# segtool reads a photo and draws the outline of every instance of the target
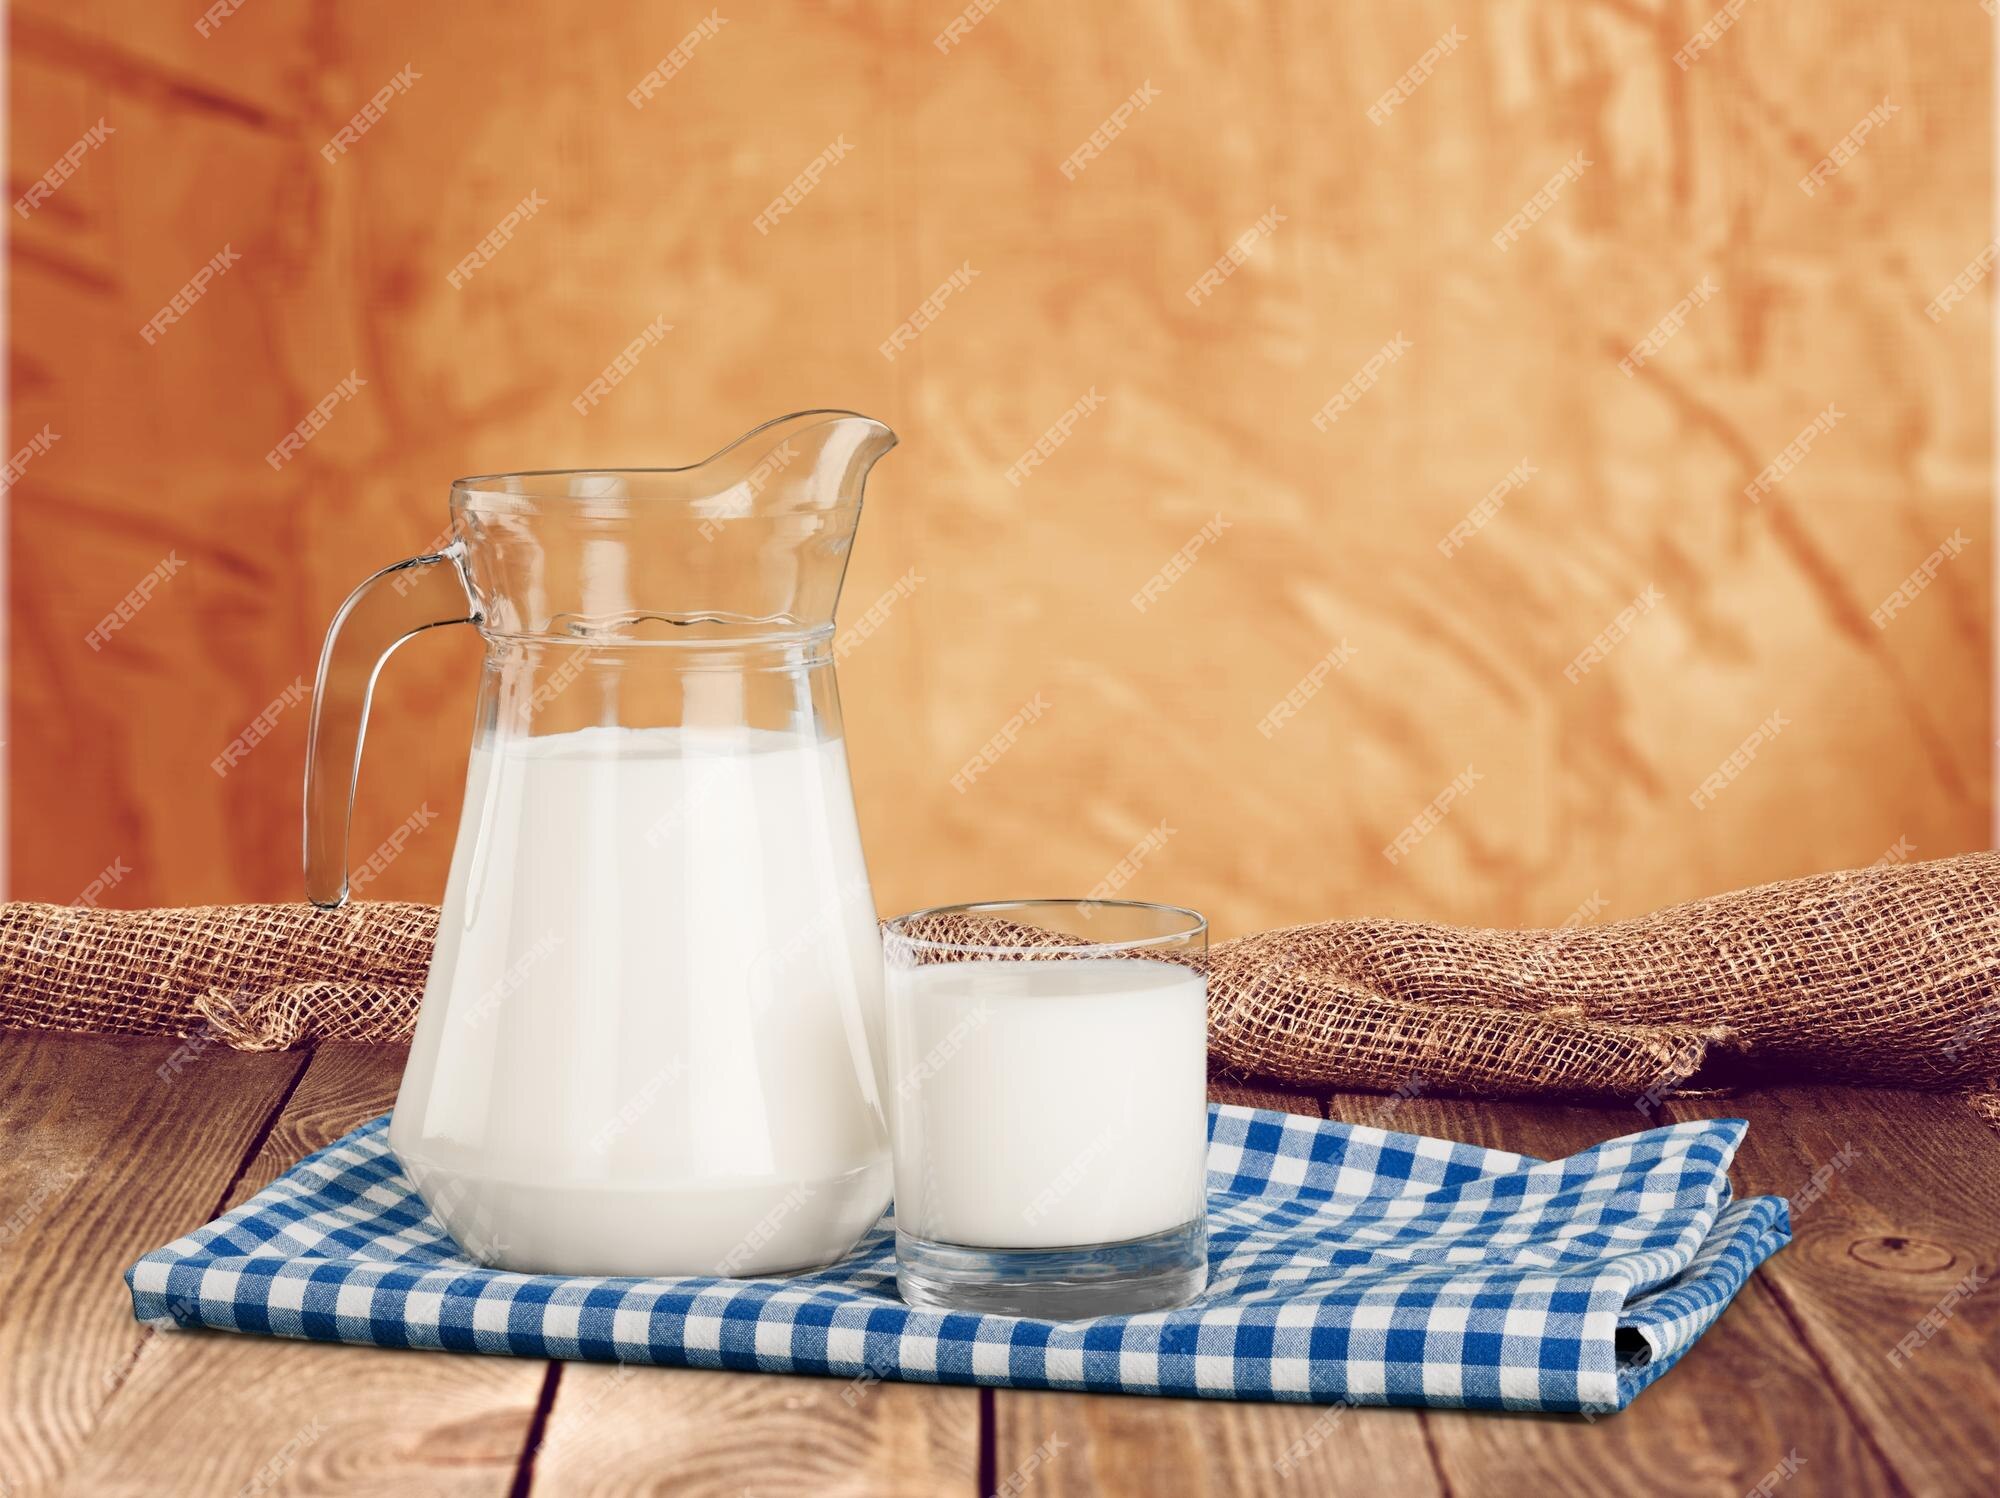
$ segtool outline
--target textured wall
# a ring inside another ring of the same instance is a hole
[[[355,580],[434,539],[452,476],[511,467],[688,462],[769,415],[829,403],[881,416],[905,441],[877,470],[844,611],[851,619],[913,567],[923,580],[841,668],[869,855],[884,911],[951,898],[1084,891],[1142,844],[1131,892],[1206,906],[1220,931],[1373,912],[1505,924],[1615,915],[1763,878],[1987,843],[1991,579],[1990,288],[1933,304],[1991,240],[1990,26],[1978,3],[1746,0],[1694,46],[1709,0],[1079,6],[1011,0],[949,35],[950,5],[735,6],[604,5],[248,2],[201,29],[199,3],[23,0],[14,10],[10,198],[86,137],[71,176],[11,221],[13,446],[46,426],[60,441],[25,460],[11,498],[11,893],[66,901],[115,868],[105,904],[295,897],[302,705],[224,777],[210,761],[313,664],[326,619]],[[384,676],[355,828],[366,848],[426,803],[440,815],[370,892],[431,899],[441,889],[466,749],[476,638],[442,631],[409,645]],[[587,415],[571,399],[659,318],[672,328]],[[1037,693],[1045,709],[966,791],[952,777]],[[451,274],[512,208],[535,201],[510,241],[455,288]],[[893,361],[879,347],[955,271],[960,287]],[[332,419],[276,471],[265,455],[327,394]],[[140,329],[225,249],[231,259],[177,321]],[[166,571],[146,604],[93,647],[86,637],[146,575]],[[1934,554],[1934,579],[1881,627],[1871,615]],[[382,88],[381,117],[327,160],[320,148]],[[1744,491],[1812,426],[1812,445],[1756,503]],[[693,30],[701,37],[638,109],[627,96]],[[1073,408],[1069,437],[1026,476],[1008,470]],[[758,215],[818,158],[817,185],[760,231]],[[1204,531],[1193,564],[1138,608],[1132,598]],[[1325,660],[1287,722],[1265,716]]]

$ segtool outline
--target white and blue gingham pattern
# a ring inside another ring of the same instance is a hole
[[[1179,1311],[1066,1323],[910,1309],[896,1295],[890,1217],[837,1266],[781,1279],[579,1278],[500,1272],[467,1261],[421,1203],[395,1161],[380,1118],[311,1156],[227,1216],[141,1259],[127,1275],[139,1319],[361,1344],[930,1382],[1267,1400],[1607,1412],[1621,1407],[1669,1368],[1721,1311],[1754,1267],[1790,1238],[1783,1199],[1731,1200],[1725,1173],[1746,1124],[1707,1119],[1631,1135],[1552,1163],[1442,1140],[1223,1105],[1211,1109],[1208,1189],[1210,1286]]]

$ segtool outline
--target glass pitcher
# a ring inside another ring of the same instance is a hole
[[[346,900],[348,825],[369,696],[383,659],[417,631],[449,623],[475,624],[486,643],[462,817],[417,1030],[390,1125],[389,1142],[426,1203],[470,1256],[504,1268],[564,1274],[753,1275],[820,1265],[841,1257],[880,1218],[892,1191],[882,1083],[881,952],[849,780],[832,657],[833,616],[870,468],[897,440],[883,424],[848,412],[812,411],[774,420],[690,468],[510,474],[461,480],[452,487],[452,545],[376,573],[345,601],[328,633],[317,680],[305,787],[305,863],[309,898],[326,908]]]

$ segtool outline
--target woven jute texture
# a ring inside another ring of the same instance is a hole
[[[1211,1064],[1217,1071],[1305,1088],[1432,1089],[1469,1094],[1665,1094],[1688,1082],[1756,1077],[1877,1082],[1929,1088],[1991,1088],[2000,1076],[2000,852],[1825,875],[1721,895],[1618,924],[1543,931],[1480,930],[1380,920],[1332,922],[1246,936],[1216,946],[1209,957]],[[415,904],[364,904],[329,913],[294,904],[116,912],[17,903],[0,907],[0,1026],[179,1034],[206,1028],[242,1049],[278,1048],[324,1039],[401,1040],[412,1032],[435,927],[435,911]],[[939,920],[916,935],[989,947],[1066,944],[1076,939],[984,918]]]
[[[437,912],[429,906],[384,902],[324,911],[302,904],[197,907],[118,911],[29,903],[0,904],[0,1026],[139,1034],[188,1034],[206,1028],[240,1049],[277,1049],[319,1039],[388,1040],[411,1034],[435,935]]]

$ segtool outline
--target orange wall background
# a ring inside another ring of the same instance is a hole
[[[1986,846],[1991,802],[1991,287],[1933,320],[1925,309],[1992,241],[1991,22],[1977,3],[1751,0],[1685,69],[1673,58],[1717,11],[1707,0],[1074,4],[1005,0],[941,48],[949,2],[729,6],[641,109],[627,95],[712,11],[706,4],[243,4],[200,34],[200,0],[23,0],[12,9],[11,200],[100,119],[112,130],[29,215],[10,214],[12,447],[47,426],[61,440],[25,465],[10,495],[10,894],[67,902],[115,868],[105,905],[298,898],[302,705],[224,777],[210,761],[314,664],[326,621],[354,582],[436,538],[454,475],[531,467],[687,463],[782,411],[835,404],[884,418],[904,442],[875,472],[842,616],[852,621],[911,568],[924,580],[840,667],[858,797],[880,906],[1087,890],[1163,823],[1129,893],[1206,907],[1220,934],[1330,916],[1389,914],[1504,925],[1607,918],[1775,876]],[[383,676],[354,825],[363,852],[426,803],[439,816],[369,893],[427,900],[441,892],[467,750],[477,637],[439,630],[406,646]],[[274,471],[264,455],[350,372],[365,382],[295,459]],[[588,415],[571,400],[657,318],[673,328]],[[969,791],[950,779],[1036,693],[1047,710]],[[1840,416],[1761,504],[1743,489],[1831,404]],[[239,258],[150,346],[139,329],[225,247]],[[1468,767],[1478,778],[1450,813],[1393,864],[1382,850]],[[1145,612],[1130,598],[1215,516],[1227,527]],[[975,274],[895,361],[878,346],[962,267]],[[1950,536],[1967,543],[1884,629],[1870,615]],[[449,273],[531,193],[545,202],[459,290]],[[100,649],[85,636],[168,556],[179,568]],[[1352,654],[1278,732],[1258,722],[1337,647]],[[344,155],[320,148],[406,66],[416,74]],[[1312,417],[1399,334],[1409,346],[1322,431]],[[1524,461],[1534,471],[1450,557],[1438,543]],[[1775,712],[1780,728],[1703,809],[1689,798]],[[1632,374],[1619,361],[1705,282],[1714,293]],[[1017,487],[1009,466],[1094,391],[1070,438]],[[840,157],[767,233],[755,220],[821,153]],[[1861,148],[1810,195],[1798,183],[1874,110]],[[1204,298],[1188,290],[1264,219],[1240,267]],[[1135,93],[1145,100],[1079,169],[1062,166]],[[1502,250],[1493,239],[1579,157],[1547,207]],[[1565,670],[1607,630],[1623,637],[1574,682]]]

